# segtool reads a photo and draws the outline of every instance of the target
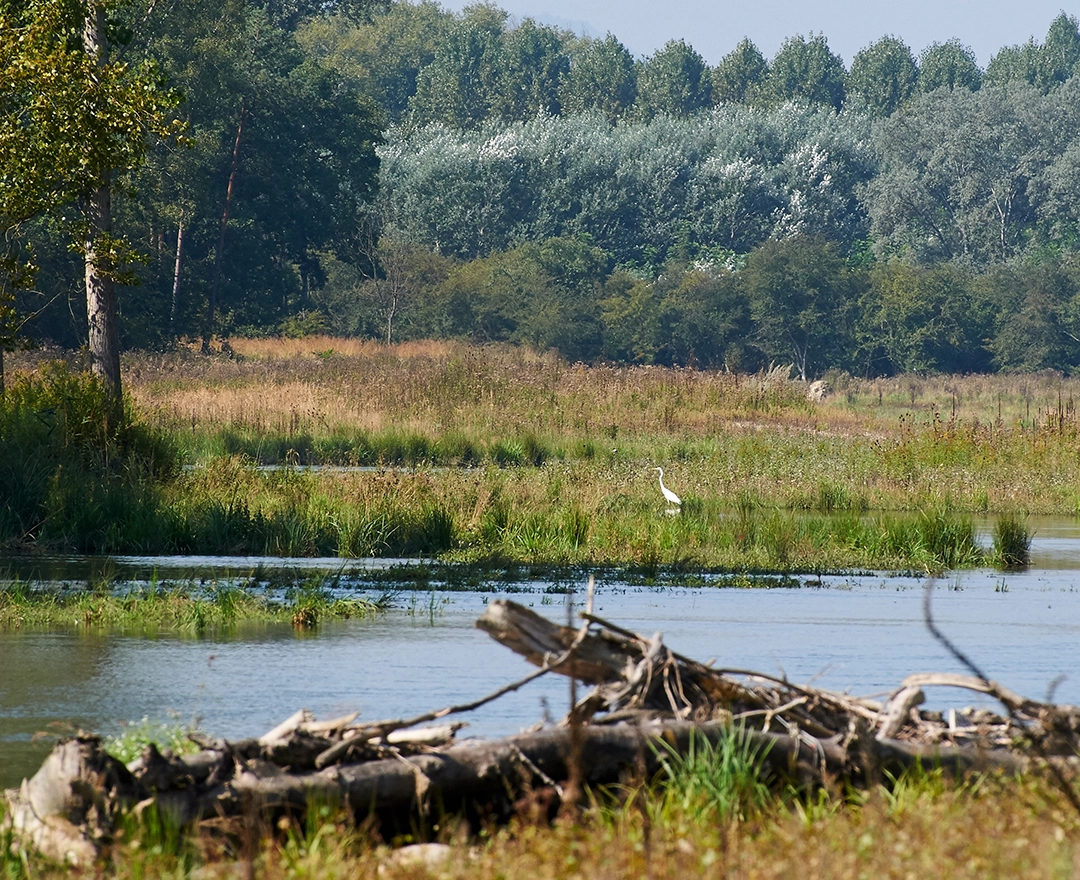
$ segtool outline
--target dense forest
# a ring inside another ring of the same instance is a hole
[[[885,35],[844,64],[822,35],[792,36],[767,60],[749,38],[711,67],[686,41],[672,41],[649,57],[636,58],[613,36],[585,38],[480,4],[454,14],[431,2],[307,2],[303,0],[173,0],[136,7],[111,1],[101,32],[112,48],[98,69],[115,73],[116,91],[87,117],[124,122],[29,136],[33,79],[13,62],[0,75],[0,345],[9,349],[31,339],[85,345],[91,267],[116,284],[121,345],[164,348],[184,339],[328,331],[393,340],[433,336],[525,343],[575,358],[750,369],[788,362],[807,379],[831,369],[872,376],[904,371],[1080,370],[1080,28],[1062,12],[1042,40],[1002,48],[984,69],[956,38],[915,51]],[[14,38],[82,0],[0,1],[0,48],[15,53]],[[101,226],[101,190],[111,196],[110,227]]]

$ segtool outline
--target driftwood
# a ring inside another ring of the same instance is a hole
[[[1028,700],[985,678],[947,674],[910,675],[884,703],[814,688],[746,670],[714,669],[668,649],[659,633],[645,638],[587,612],[579,629],[558,625],[511,601],[491,601],[478,626],[538,667],[533,673],[476,701],[404,719],[362,722],[356,714],[320,721],[303,709],[257,738],[229,741],[192,734],[202,751],[182,758],[150,746],[127,767],[104,753],[98,738],[83,735],[61,742],[36,775],[9,793],[7,822],[17,839],[58,859],[85,864],[110,837],[117,812],[152,807],[186,825],[252,811],[301,813],[311,801],[346,803],[355,817],[373,816],[387,828],[408,826],[420,812],[445,808],[487,819],[510,816],[519,797],[544,790],[550,805],[573,795],[577,785],[651,779],[664,752],[685,750],[692,737],[745,736],[762,749],[764,765],[774,777],[803,787],[842,780],[860,786],[921,763],[960,773],[989,767],[1019,773],[1035,762],[1075,760],[1080,742],[1080,709]],[[592,686],[560,724],[500,740],[453,742],[462,724],[446,717],[476,708],[551,671]],[[920,710],[925,687],[961,687],[995,697],[1008,710],[1006,715],[971,709],[945,714]],[[564,790],[563,780],[580,780]]]

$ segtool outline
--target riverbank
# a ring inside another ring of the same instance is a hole
[[[1045,780],[978,776],[956,785],[934,771],[906,776],[864,792],[773,795],[740,757],[703,753],[674,765],[652,784],[589,792],[587,806],[548,824],[542,796],[519,803],[516,817],[507,827],[471,827],[459,816],[432,816],[422,831],[386,842],[371,828],[357,829],[348,818],[326,805],[303,823],[283,818],[273,824],[258,814],[184,833],[154,813],[125,819],[99,875],[110,877],[233,877],[298,878],[439,876],[444,878],[683,877],[825,878],[844,880],[866,877],[945,876],[955,878],[1072,876],[1080,864],[1080,822],[1064,796]],[[13,876],[45,878],[70,876],[71,868],[11,852],[0,849],[0,866]],[[428,836],[444,844],[424,848],[394,849]]]

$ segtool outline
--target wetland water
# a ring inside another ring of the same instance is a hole
[[[129,721],[196,720],[206,732],[232,738],[260,734],[302,706],[325,718],[360,710],[364,718],[398,717],[473,699],[525,674],[531,667],[472,626],[489,599],[505,595],[555,619],[565,619],[567,597],[539,583],[515,586],[510,594],[496,584],[470,591],[401,591],[392,609],[372,619],[324,623],[315,633],[298,633],[288,626],[240,626],[226,634],[145,636],[87,632],[6,632],[0,636],[0,786],[11,786],[36,769],[51,745],[31,742],[35,733],[78,728],[114,735]],[[965,670],[928,634],[922,619],[923,580],[911,576],[824,576],[820,586],[763,589],[647,587],[612,582],[597,588],[596,613],[645,634],[663,631],[665,643],[682,653],[726,667],[750,669],[863,695],[891,691],[909,672]],[[1080,704],[1080,527],[1073,520],[1034,521],[1033,566],[1024,572],[975,571],[952,574],[937,581],[932,603],[937,624],[991,676],[1017,692],[1041,699],[1058,678],[1054,699]],[[559,718],[567,706],[567,682],[550,675],[465,717],[471,724],[458,735],[497,735],[515,732],[549,715]],[[181,571],[193,577],[207,561],[122,559],[107,563],[116,572],[143,570],[151,561],[160,572]],[[990,705],[973,694],[936,689],[927,693],[930,707]],[[218,571],[252,569],[257,560],[217,560]]]

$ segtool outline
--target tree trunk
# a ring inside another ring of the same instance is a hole
[[[110,272],[109,258],[107,241],[111,233],[111,192],[107,181],[91,193],[87,206],[88,226],[85,243],[85,280],[88,320],[88,342],[92,372],[103,380],[117,402],[121,396],[121,383],[115,288]]]
[[[111,274],[111,236],[112,232],[111,189],[108,169],[97,169],[97,185],[86,195],[86,234],[84,246],[85,281],[88,318],[88,343],[92,372],[104,381],[115,403],[122,399],[115,287]],[[84,50],[100,71],[108,64],[109,49],[106,32],[105,9],[101,3],[93,3],[88,7],[83,36]]]
[[[176,249],[169,328],[170,336],[175,342],[176,336],[176,323],[182,266],[184,234],[184,216],[182,211],[178,224]]]
[[[217,300],[220,287],[222,260],[226,228],[230,213],[239,161],[239,152],[241,145],[243,128],[246,117],[246,99],[242,99],[240,114],[232,158],[230,173],[227,185],[225,204],[220,225],[218,243],[215,254],[213,280],[208,302],[206,321],[203,333],[202,348],[203,353],[208,353],[210,349],[210,341],[213,331]]]

